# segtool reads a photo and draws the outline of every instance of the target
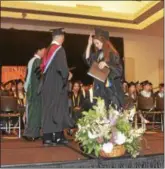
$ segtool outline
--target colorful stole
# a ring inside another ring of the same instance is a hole
[[[61,46],[54,44],[50,46],[45,54],[45,57],[44,55],[43,60],[41,65],[41,69],[44,74],[46,72],[48,68],[55,56],[58,51],[61,47]]]
[[[76,104],[74,92],[72,97],[73,101],[73,105],[74,107],[77,106],[79,106],[80,102],[80,95],[78,93],[77,99],[78,97],[78,101],[77,105]]]

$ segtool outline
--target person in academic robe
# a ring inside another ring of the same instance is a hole
[[[131,82],[129,83],[128,84],[128,91],[125,95],[132,99],[135,103],[137,100],[136,86],[136,83],[132,82]]]
[[[125,92],[125,109],[129,111],[129,120],[132,121],[133,121],[134,116],[136,112],[136,109],[135,109],[137,102],[137,96],[136,87],[136,83],[132,82],[131,82],[127,84],[128,86],[128,90],[126,94]]]
[[[159,89],[156,93],[155,91],[155,95],[154,93],[155,97],[165,98],[164,97],[164,83],[160,83],[162,84],[159,84]]]
[[[23,117],[25,113],[25,109],[26,99],[24,88],[24,82],[20,79],[16,79],[14,80],[13,80],[9,83],[11,83],[10,95],[16,98],[17,100],[17,110],[21,115],[21,129],[24,129],[24,126],[25,124],[23,120]],[[19,123],[18,118],[14,118],[12,119],[14,127],[17,127]],[[15,128],[14,128],[12,132],[14,135],[18,135],[18,134]],[[16,88],[14,87],[16,84]]]
[[[26,93],[27,106],[26,111],[26,123],[24,133],[24,138],[30,141],[34,141],[34,140],[39,138],[40,137],[41,121],[41,115],[42,117],[41,111],[42,113],[41,106],[41,96],[37,94],[38,87],[40,83],[40,78],[37,73],[37,70],[40,66],[42,57],[43,57],[45,50],[45,46],[41,44],[41,45],[36,48],[38,48],[34,55],[30,60],[28,63],[27,70],[27,74],[25,84],[24,86]]]
[[[69,115],[68,94],[68,80],[70,80],[72,76],[72,75],[69,71],[68,67],[67,62],[65,51],[62,45],[64,41],[64,33],[63,28],[58,28],[60,29],[52,30],[52,34],[53,40],[51,44],[48,48],[43,58],[43,61],[41,65],[42,73],[42,84],[40,88],[39,92],[41,92],[42,98],[42,122],[43,140],[43,144],[46,146],[54,146],[58,144],[67,144],[68,140],[64,137],[64,132],[62,131],[66,128],[70,128],[73,127],[73,122]],[[55,133],[55,138],[54,136]]]
[[[142,88],[142,84],[141,83],[140,84],[138,80],[135,84],[136,85],[136,89],[137,95],[141,92]]]
[[[138,94],[144,97],[150,98],[148,97],[154,97],[153,94],[151,84],[148,80],[147,80],[143,82],[142,85],[142,89],[140,93]]]
[[[82,116],[83,107],[84,99],[81,89],[80,83],[78,82],[74,82],[73,84],[71,96],[72,104],[72,116],[75,122],[77,122],[79,118],[83,117]]]
[[[106,67],[110,68],[110,72],[107,79],[105,83],[102,82],[94,78],[94,97],[101,97],[105,102],[107,109],[111,103],[113,105],[118,109],[122,109],[124,102],[124,94],[121,81],[123,73],[123,68],[122,64],[121,59],[118,52],[117,51],[109,40],[109,32],[103,30],[96,27],[95,31],[95,35],[92,39],[92,35],[89,36],[88,43],[85,54],[84,59],[85,57],[85,61],[90,67],[94,61],[98,63],[99,63],[99,68],[102,69]],[[92,53],[92,44],[94,44],[95,48],[96,48],[96,52]]]
[[[142,89],[140,93],[139,92],[139,96],[144,96],[142,97],[148,98],[153,97],[154,99],[154,95],[152,91],[151,84],[148,80],[146,80],[142,82]],[[140,114],[141,120],[144,120],[145,123],[149,123],[150,121],[144,118],[142,114]]]

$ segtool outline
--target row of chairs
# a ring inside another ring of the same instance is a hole
[[[1,131],[4,130],[10,134],[12,129],[18,129],[19,132],[18,137],[21,138],[21,114],[22,113],[18,112],[18,105],[17,98],[16,98],[12,96],[1,96],[0,101],[0,112],[1,124],[0,129],[1,127]],[[12,117],[13,118],[18,118],[18,126],[13,126],[11,122]],[[1,123],[4,121],[5,121],[5,126]]]
[[[137,116],[138,114],[142,114],[144,118],[148,116],[146,115],[151,115],[152,113],[152,128],[153,126],[153,129],[155,124],[159,124],[161,125],[161,129],[163,132],[163,124],[164,106],[164,98],[157,97],[155,100],[153,97],[148,98],[141,96],[138,97],[137,106],[137,112],[135,120],[135,125],[137,125]],[[1,126],[1,130],[5,129],[6,131],[10,133],[11,131],[11,129],[18,129],[19,131],[18,137],[20,138],[21,136],[21,114],[22,113],[18,112],[18,106],[17,99],[11,96],[1,96],[0,102],[1,100],[0,109],[0,115],[1,119],[3,118],[7,118],[6,120],[6,124],[5,126]],[[18,125],[19,126],[12,126],[11,123],[11,118],[14,118],[12,117],[17,117],[19,122]],[[160,122],[154,121],[156,120],[155,117],[158,113],[161,117],[161,118]],[[146,127],[144,120],[142,120],[142,127]]]

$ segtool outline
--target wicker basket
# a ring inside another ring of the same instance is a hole
[[[123,156],[124,155],[126,150],[125,149],[124,145],[118,145],[114,147],[111,153],[105,153],[102,149],[100,152],[100,156],[106,158],[116,157]]]

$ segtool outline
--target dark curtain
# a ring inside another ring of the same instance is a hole
[[[48,46],[51,41],[52,36],[49,32],[29,31],[22,30],[8,29],[0,29],[0,38],[1,36],[0,47],[1,50],[0,55],[0,66],[7,65],[5,66],[18,65],[27,65],[28,62],[33,55],[36,50],[39,43],[43,42],[45,46]],[[76,69],[73,72],[74,75],[73,80],[81,80],[83,83],[88,84],[92,83],[92,78],[87,75],[88,68],[84,63],[82,59],[82,56],[85,50],[88,40],[88,35],[68,34],[66,34],[64,45],[64,47],[66,51],[68,62],[69,67],[74,67],[75,65]],[[122,59],[123,57],[124,59],[124,45],[123,38],[117,37],[110,37],[110,39],[113,44],[118,51]]]

